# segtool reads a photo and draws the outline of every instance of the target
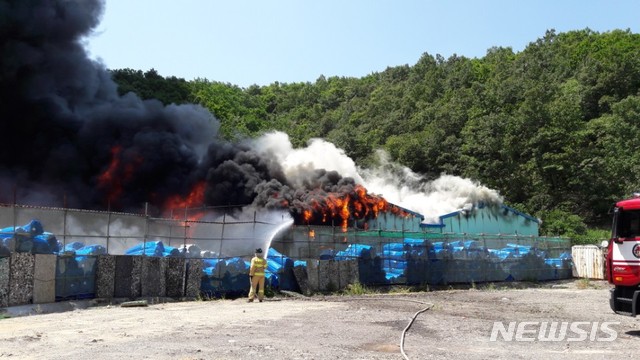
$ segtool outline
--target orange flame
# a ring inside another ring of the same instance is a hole
[[[122,192],[122,186],[116,173],[120,165],[120,160],[119,156],[122,150],[121,146],[117,145],[111,148],[111,156],[112,158],[109,166],[103,173],[98,176],[98,186],[109,191],[107,196],[109,201],[112,201],[119,197]]]
[[[123,168],[122,163],[122,146],[116,145],[111,148],[111,162],[105,171],[97,177],[98,187],[107,191],[107,198],[109,202],[117,200],[123,192],[123,183],[133,178],[134,172],[137,166],[143,161],[143,157],[136,157],[133,162],[126,163]]]
[[[196,184],[186,196],[175,195],[166,199],[164,206],[164,211],[167,217],[170,217],[174,219],[184,219],[187,221],[198,221],[205,215],[205,211],[198,211],[194,213],[187,213],[187,210],[202,207],[204,204],[204,200],[206,187],[206,183],[203,181]],[[182,215],[180,210],[186,211]]]
[[[390,204],[382,197],[377,195],[369,194],[365,188],[361,185],[355,185],[352,193],[333,193],[325,194],[319,190],[313,193],[314,197],[306,202],[309,207],[301,212],[301,219],[307,224],[314,223],[319,225],[333,223],[338,220],[344,232],[352,221],[356,220],[376,218],[380,212],[390,212],[398,216],[408,217],[410,214],[398,207]],[[368,229],[366,222],[363,226]]]
[[[187,195],[183,197],[179,195],[175,195],[169,198],[165,201],[164,208],[166,210],[174,210],[179,209],[201,207],[204,203],[204,199],[206,184],[203,180],[202,182],[197,183]]]
[[[312,218],[312,212],[309,210],[303,210],[302,216],[305,222],[309,222]]]

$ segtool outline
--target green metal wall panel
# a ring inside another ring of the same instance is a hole
[[[529,236],[538,236],[539,224],[537,219],[504,206],[500,207],[490,207],[486,206],[466,211],[462,210],[458,212],[442,216],[441,219],[443,225],[442,232],[447,233],[472,234],[508,234]]]

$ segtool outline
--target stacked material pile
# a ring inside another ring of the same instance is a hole
[[[45,232],[41,223],[38,219],[34,219],[25,225],[13,227],[7,227],[0,229],[0,256],[7,256],[11,252],[29,253],[38,254],[56,254],[60,249],[60,245],[55,236],[51,233]]]

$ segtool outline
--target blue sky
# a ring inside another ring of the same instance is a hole
[[[178,76],[186,79],[205,78],[247,87],[253,84],[267,85],[276,81],[283,83],[315,81],[320,75],[358,77],[383,70],[389,66],[415,64],[423,53],[439,54],[447,58],[453,54],[469,57],[483,57],[492,46],[510,47],[517,52],[544,35],[547,29],[563,32],[588,28],[600,32],[616,29],[629,29],[635,33],[640,32],[640,1],[632,0],[510,0],[397,0],[393,1],[373,0],[285,0],[281,1],[249,0],[228,1],[208,0],[106,0],[106,9],[101,23],[86,41],[91,57],[99,59],[109,68],[155,69],[163,76]]]

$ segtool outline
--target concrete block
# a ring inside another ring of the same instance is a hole
[[[350,263],[350,279],[349,277],[350,284],[354,284],[359,282],[360,275],[359,274],[359,265],[358,260],[351,260]]]
[[[115,263],[114,298],[136,298],[140,297],[141,291],[141,277],[142,261],[141,256],[137,256],[117,255]]]
[[[338,262],[334,260],[319,260],[318,267],[318,287],[320,291],[335,291],[339,289],[340,282],[338,268]]]
[[[311,294],[306,267],[302,266],[295,266],[293,269],[293,273],[299,288],[302,294],[309,295]]]
[[[348,265],[347,261],[336,261],[337,269],[337,285],[338,289],[342,289],[347,285],[348,281]]]
[[[166,296],[174,298],[179,298],[185,296],[186,266],[186,259],[179,257],[170,257],[166,259]]]
[[[311,260],[311,259],[307,261],[307,270],[308,288],[311,293],[319,291],[319,260]]]
[[[358,260],[342,260],[337,262],[338,266],[339,286],[338,284],[339,289],[344,289],[349,285],[358,282],[359,277],[358,266]]]
[[[201,287],[203,266],[204,266],[203,259],[197,259],[193,258],[191,259],[187,259],[187,266],[186,287],[185,296],[187,297],[194,298],[199,296]]]
[[[166,263],[164,258],[160,257],[142,257],[141,278],[141,297],[166,297]]]
[[[115,277],[116,267],[116,260],[115,256],[109,255],[101,255],[97,257],[96,274],[96,281],[95,298],[113,298],[114,296]]]
[[[34,267],[35,263],[35,256],[29,253],[13,253],[10,258],[9,300],[9,306],[28,304],[32,302],[33,296]]]
[[[10,263],[10,257],[0,257],[0,308],[8,307],[9,301],[9,285]]]
[[[56,295],[55,276],[57,261],[57,256],[50,254],[36,254],[34,262],[34,274],[33,297],[33,303],[36,304],[50,303],[55,302]]]
[[[327,288],[324,290],[331,291],[335,291],[340,289],[340,285],[341,281],[339,269],[339,261],[331,260],[327,260],[326,274],[327,282]]]
[[[318,276],[318,291],[326,291],[329,282],[328,275],[328,270],[327,270],[329,266],[327,261],[323,260],[318,260],[318,266],[317,270]]]
[[[133,271],[131,274],[131,290],[133,298],[137,298],[141,296],[142,266],[143,256],[133,256],[132,259]]]

